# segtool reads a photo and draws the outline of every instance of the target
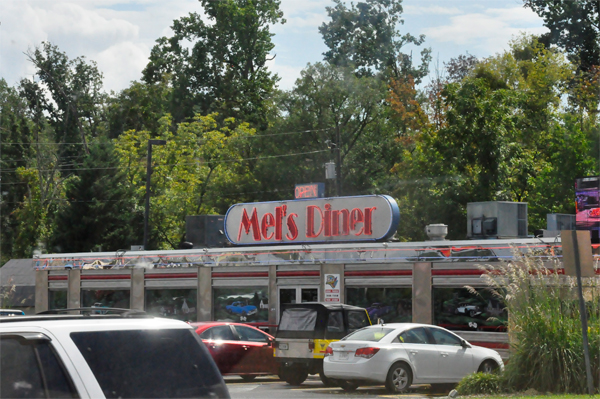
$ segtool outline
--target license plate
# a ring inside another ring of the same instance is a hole
[[[288,343],[279,343],[278,346],[279,349],[284,350],[288,350],[289,348],[289,347]]]
[[[349,357],[349,352],[340,352],[339,355],[339,359],[342,360],[347,360]]]

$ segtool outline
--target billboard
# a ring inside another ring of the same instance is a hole
[[[400,215],[398,206],[393,198],[383,195],[369,195],[367,196],[344,197],[238,204],[231,206],[225,217],[225,232],[227,237],[233,244],[242,245],[312,243],[386,240],[392,237],[398,227]]]
[[[600,230],[600,178],[596,176],[575,179],[575,185],[576,207],[576,230],[589,230],[596,231]]]

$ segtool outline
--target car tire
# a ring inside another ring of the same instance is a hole
[[[332,379],[326,376],[323,371],[320,371],[319,374],[320,379],[324,385],[328,387],[332,387],[338,385],[335,380]]]
[[[338,385],[346,392],[352,392],[356,391],[359,386],[357,382],[345,380],[338,380]]]
[[[285,381],[290,385],[294,386],[298,386],[302,384],[306,380],[308,376],[308,371],[306,367],[300,366],[290,366],[285,368],[281,370],[281,378]]]
[[[499,366],[495,361],[491,360],[485,360],[480,366],[478,370],[478,372],[488,374],[494,373],[498,371]]]
[[[258,376],[256,375],[242,375],[239,377],[241,377],[243,381],[248,382],[252,381]]]
[[[387,390],[391,393],[406,393],[410,387],[412,383],[412,372],[410,368],[407,364],[401,362],[397,362],[392,365],[388,372],[386,380],[386,386]]]

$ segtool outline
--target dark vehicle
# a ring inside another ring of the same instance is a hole
[[[275,358],[281,365],[279,377],[291,385],[300,385],[305,381],[309,374],[318,374],[325,385],[336,385],[323,374],[323,358],[330,343],[339,340],[352,332],[372,324],[366,309],[359,307],[342,304],[310,303],[297,304],[282,304],[280,321],[276,335],[275,350]]]
[[[275,361],[273,354],[273,347],[274,337],[254,327],[245,324],[224,322],[199,322],[191,324],[210,352],[222,375],[228,374],[239,375],[246,381],[251,381],[259,375],[279,375],[279,363]]]

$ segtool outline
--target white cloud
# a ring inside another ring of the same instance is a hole
[[[456,7],[430,6],[422,6],[406,5],[403,7],[404,15],[454,15],[462,13],[460,9]]]
[[[280,90],[289,90],[293,88],[296,80],[300,77],[300,73],[304,67],[297,66],[278,64],[275,59],[271,60],[272,61],[267,61],[267,66],[271,72],[276,73],[282,79],[278,82],[278,86]]]
[[[424,32],[428,39],[444,43],[449,43],[473,50],[478,50],[487,54],[498,52],[505,48],[512,37],[517,35],[521,32],[526,32],[534,34],[540,34],[547,30],[542,27],[538,16],[530,10],[519,7],[504,9],[489,9],[482,13],[471,13],[450,17],[450,24],[426,28]]]
[[[133,42],[120,42],[99,53],[96,58],[99,70],[102,71],[105,77],[105,89],[108,91],[118,91],[129,86],[131,81],[140,80],[141,76],[141,72],[148,62],[148,56],[150,49],[146,46]]]

